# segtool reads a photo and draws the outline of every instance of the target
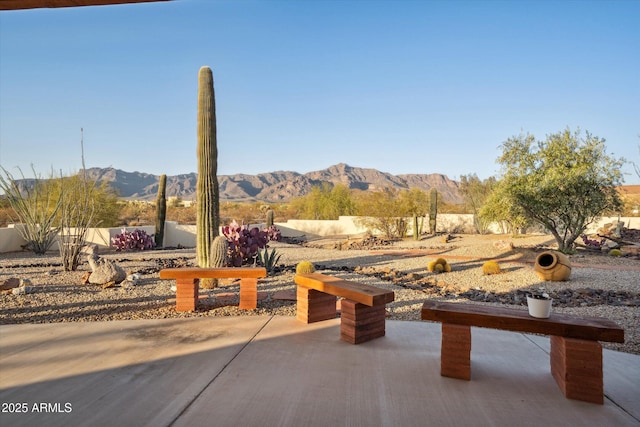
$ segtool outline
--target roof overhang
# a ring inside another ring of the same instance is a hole
[[[122,4],[139,3],[165,1],[171,1],[169,0],[0,0],[0,10],[16,10],[23,9],[46,8],[76,7],[79,6],[90,6],[109,5]]]

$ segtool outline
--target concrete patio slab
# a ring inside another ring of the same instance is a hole
[[[604,350],[605,405],[597,405],[566,399],[549,373],[548,338],[474,327],[472,332],[471,381],[440,377],[440,323],[387,321],[387,336],[355,346],[339,340],[339,319],[306,325],[290,317],[246,316],[225,318],[204,318],[0,326],[0,401],[7,410],[10,403],[27,403],[25,413],[1,412],[0,425],[54,425],[245,426],[391,426],[532,425],[640,426],[640,356]]]
[[[1,413],[1,425],[50,426],[169,425],[209,384],[252,339],[271,318],[248,316],[243,318],[187,319],[43,324],[39,325],[0,325],[0,403],[27,403],[27,413]],[[38,412],[42,403],[54,406]]]

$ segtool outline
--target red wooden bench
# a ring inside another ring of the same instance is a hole
[[[164,269],[160,271],[160,279],[176,279],[176,311],[195,311],[198,305],[199,293],[199,279],[208,278],[220,279],[229,278],[240,278],[240,299],[239,308],[249,310],[257,308],[257,284],[258,278],[267,277],[266,269],[262,267],[241,268],[227,267],[219,268],[176,268]]]
[[[603,404],[602,346],[599,341],[624,343],[624,330],[614,322],[604,318],[587,318],[557,313],[552,313],[548,320],[531,317],[526,310],[489,306],[431,301],[423,303],[421,314],[422,320],[442,322],[441,375],[461,379],[470,380],[471,326],[538,334],[550,335],[550,363],[551,373],[563,393],[567,398]]]
[[[352,344],[359,344],[385,335],[386,303],[394,301],[394,292],[369,285],[353,282],[319,273],[297,274],[294,279],[297,286],[297,319],[305,323],[309,323],[332,319],[337,316],[336,303],[336,297],[344,298],[341,302],[341,339]]]

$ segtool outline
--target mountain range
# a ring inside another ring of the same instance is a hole
[[[239,174],[218,176],[220,200],[242,202],[261,201],[274,203],[287,201],[308,194],[313,187],[324,183],[344,185],[351,189],[374,191],[389,188],[404,190],[414,188],[418,188],[427,191],[434,187],[441,194],[444,202],[456,204],[462,203],[462,198],[458,191],[459,183],[441,174],[414,174],[394,175],[374,169],[354,167],[341,163],[322,170],[302,174],[291,171],[278,171],[255,175]],[[89,177],[101,181],[105,181],[118,192],[119,197],[130,200],[155,200],[157,195],[159,176],[140,172],[127,172],[112,168],[91,168],[86,170]],[[195,198],[197,173],[167,176],[166,196],[190,200]]]

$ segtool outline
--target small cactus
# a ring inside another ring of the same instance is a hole
[[[497,261],[488,261],[483,264],[482,269],[483,274],[486,275],[498,274],[501,273],[501,269]]]
[[[445,272],[449,272],[451,271],[451,267],[444,258],[438,258],[438,259],[430,261],[428,264],[427,268],[429,272],[440,273]]]
[[[613,249],[609,251],[609,255],[618,257],[621,256],[622,256],[622,251],[619,249]]]
[[[306,274],[315,272],[315,267],[311,262],[307,261],[302,261],[297,264],[296,269],[296,274]]]
[[[228,265],[229,255],[228,257],[229,246],[228,239],[224,236],[216,236],[216,238],[214,239],[210,249],[210,266],[215,268],[224,267]]]
[[[228,251],[229,245],[225,236],[217,236],[213,241],[209,252],[210,260],[210,267],[216,268],[228,266]],[[212,278],[204,278],[200,280],[200,287],[204,289],[215,289],[218,285],[218,279]]]

